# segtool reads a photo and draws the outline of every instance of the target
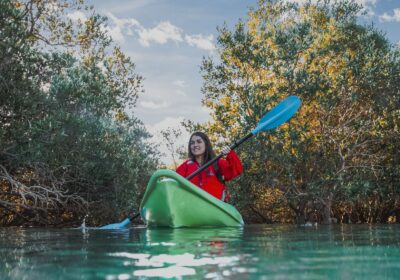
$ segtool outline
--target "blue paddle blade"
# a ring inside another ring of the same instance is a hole
[[[127,227],[131,222],[129,218],[126,219],[119,223],[116,223],[99,227],[99,229],[123,229]]]
[[[252,130],[252,134],[254,135],[261,131],[269,130],[277,127],[289,120],[298,110],[301,104],[300,99],[296,96],[289,96],[279,103],[271,110],[265,115],[261,119],[258,123],[256,128]]]

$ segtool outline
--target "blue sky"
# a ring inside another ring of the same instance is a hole
[[[225,23],[232,29],[240,18],[246,19],[248,8],[257,6],[256,0],[159,0],[91,0],[87,2],[93,5],[96,11],[109,17],[108,32],[127,55],[131,57],[135,63],[137,73],[144,77],[144,87],[145,93],[140,96],[134,114],[143,121],[149,131],[153,133],[155,142],[160,140],[159,130],[169,127],[177,127],[183,119],[189,119],[196,122],[203,122],[209,120],[209,112],[201,106],[201,93],[202,79],[200,73],[200,65],[203,56],[216,56],[215,46],[217,35],[217,26],[221,26]],[[398,44],[400,40],[400,0],[354,0],[365,5],[367,16],[360,17],[361,22],[373,22],[377,28],[385,32],[392,43]],[[183,144],[187,142],[188,135],[184,134],[176,144]],[[163,160],[168,163],[171,159],[166,155]],[[70,17],[80,17],[79,12]],[[161,151],[166,152],[165,147],[161,146]],[[297,3],[305,0],[296,0]]]

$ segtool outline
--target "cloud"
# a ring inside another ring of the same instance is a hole
[[[141,101],[140,104],[143,108],[150,109],[157,109],[166,108],[168,107],[168,103],[164,101],[165,102],[158,103],[151,101]]]
[[[80,22],[85,22],[87,18],[85,14],[83,12],[79,11],[75,11],[72,13],[70,13],[66,16],[69,18],[73,21],[75,22],[82,21]]]
[[[174,86],[178,87],[177,91],[176,89],[175,92],[176,94],[181,96],[185,96],[187,95],[185,91],[183,89],[187,87],[187,83],[186,85],[185,81],[179,80],[175,80],[173,83]]]
[[[186,84],[185,81],[181,80],[175,80],[174,82],[173,80],[173,85],[178,86],[176,87],[184,88],[188,86]]]
[[[360,16],[369,17],[367,18],[374,16],[375,14],[374,8],[377,2],[377,0],[355,0],[356,3],[360,4],[363,8],[358,15]]]
[[[115,26],[111,28],[107,26],[103,26],[103,31],[104,31],[115,41],[119,43],[123,43],[125,40],[125,38],[122,31],[120,27],[116,26]]]
[[[388,13],[385,13],[379,17],[380,21],[385,22],[400,22],[400,8],[397,8],[393,10],[393,15],[389,15]]]
[[[162,22],[155,27],[150,29],[140,28],[142,29],[138,31],[139,35],[139,41],[141,45],[145,46],[149,46],[152,41],[159,44],[164,44],[169,41],[176,42],[182,42],[183,38],[182,34],[183,30],[175,26],[168,21],[164,21],[166,22]]]
[[[125,32],[128,35],[133,35],[135,28],[141,28],[141,27],[140,23],[136,20],[132,18],[128,19],[122,19],[118,18],[111,13],[107,13],[107,17],[111,20],[112,24],[112,26],[104,26],[102,27],[104,31],[105,31],[111,36],[113,40],[119,43],[123,43],[125,40],[125,35],[124,37]]]
[[[184,121],[184,117],[183,116],[180,116],[176,117],[167,117],[165,118],[161,121],[152,125],[148,125],[147,127],[149,132],[155,135],[156,134],[160,132],[162,130],[164,130],[168,128],[182,128],[181,123],[182,122]]]
[[[184,30],[179,27],[174,25],[169,21],[164,21],[151,28],[146,28],[135,19],[131,18],[122,19],[117,17],[111,13],[107,13],[107,16],[110,20],[110,25],[101,27],[111,36],[113,40],[120,43],[125,43],[125,35],[132,36],[137,35],[140,44],[145,47],[148,47],[152,44],[165,44],[169,42],[178,43],[186,42],[190,46],[209,51],[213,51],[215,47],[213,43],[213,35],[206,35],[198,34],[196,35],[184,34]],[[85,15],[79,11],[69,15],[70,17],[76,19],[80,18]]]
[[[356,0],[355,2],[364,6],[375,5],[377,2],[377,0]]]
[[[182,96],[186,96],[187,95],[186,92],[185,92],[182,90],[177,90],[175,91],[178,95]]]
[[[195,46],[195,47],[209,51],[213,51],[215,48],[214,44],[213,43],[213,35],[205,36],[201,35],[203,34],[200,34],[196,35],[186,35],[185,37],[185,41],[191,46]]]

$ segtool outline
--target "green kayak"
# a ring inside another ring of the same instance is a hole
[[[229,226],[236,227],[244,225],[243,220],[240,214],[235,207],[220,200],[207,193],[173,171],[169,170],[159,170],[154,173],[149,182],[140,207],[141,216],[146,225],[150,227],[170,227],[174,228],[183,227],[216,227]]]

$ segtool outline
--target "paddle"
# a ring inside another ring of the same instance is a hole
[[[129,215],[129,217],[122,221],[123,222],[111,224],[100,227],[98,228],[101,229],[122,229],[129,225],[131,222],[132,221],[140,215],[140,213],[136,214],[135,216],[133,212]]]
[[[279,126],[289,120],[298,110],[301,104],[300,99],[296,96],[289,96],[279,103],[277,105],[261,118],[256,127],[248,134],[230,146],[230,149],[233,150],[249,139],[253,136],[260,132],[270,130],[275,128]],[[121,229],[127,226],[133,219],[137,218],[140,214],[132,215],[131,216],[119,223],[112,224],[100,227],[100,229]],[[224,155],[220,153],[218,156],[209,161],[203,165],[197,170],[185,179],[189,180],[198,174],[219,159]]]
[[[300,99],[296,96],[289,96],[279,103],[272,109],[260,119],[255,129],[254,129],[248,134],[230,146],[230,149],[233,150],[246,141],[261,131],[265,131],[273,129],[279,126],[287,121],[296,113],[299,108],[301,103]],[[215,162],[223,156],[223,154],[219,154],[218,156],[209,161],[203,165],[197,170],[185,179],[189,180],[201,172],[209,166]]]

